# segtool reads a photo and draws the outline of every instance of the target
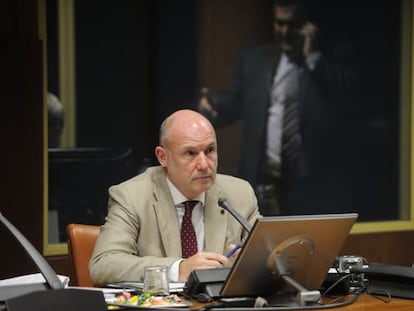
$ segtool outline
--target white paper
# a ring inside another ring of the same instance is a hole
[[[21,276],[9,278],[1,280],[0,281],[0,286],[22,285],[29,284],[46,283],[45,279],[41,273],[36,273],[32,274],[29,274]],[[68,276],[57,275],[59,279],[65,287],[67,287],[69,283],[70,279]]]

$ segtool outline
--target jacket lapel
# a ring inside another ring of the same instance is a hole
[[[155,174],[154,187],[154,199],[153,206],[156,216],[160,232],[160,237],[165,250],[166,256],[171,257],[182,257],[181,246],[181,241],[176,209],[167,185],[164,171],[161,169]],[[226,237],[228,213],[222,213],[222,208],[218,206],[218,199],[223,195],[220,189],[214,184],[206,194],[206,199],[204,209],[205,237],[209,237],[205,241],[204,251],[211,252],[223,253],[227,247],[226,242]]]
[[[206,200],[204,208],[205,236],[209,238],[205,240],[205,251],[218,253],[222,254],[226,247],[225,243],[226,241],[227,221],[228,213],[222,213],[222,208],[218,206],[218,200],[221,195],[221,191],[214,184],[211,189],[206,193]]]
[[[170,192],[169,192],[164,171],[161,168],[160,172],[155,175],[154,188],[154,197],[155,199],[153,205],[157,220],[159,229],[159,232],[165,251],[167,257],[181,257],[181,241],[176,209],[173,202]]]

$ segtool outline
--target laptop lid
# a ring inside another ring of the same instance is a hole
[[[354,213],[346,214],[333,214],[293,216],[264,217],[257,220],[236,261],[232,267],[220,292],[220,296],[226,297],[270,295],[279,292],[294,292],[298,290],[285,281],[282,275],[287,275],[302,286],[308,290],[319,289],[336,257],[341,249],[353,225],[356,221],[358,214]]]

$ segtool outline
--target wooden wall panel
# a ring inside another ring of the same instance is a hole
[[[374,262],[390,264],[405,265],[411,266],[414,262],[414,248],[412,247],[414,244],[414,231],[403,231],[399,232],[376,233],[362,234],[358,234],[350,235],[347,240],[341,253],[343,255],[356,255],[364,257],[369,262]]]
[[[271,0],[234,0],[218,1],[200,0],[199,5],[199,75],[198,79],[200,87],[205,86],[213,92],[223,89],[231,82],[236,63],[241,52],[249,47],[267,42],[273,38]],[[229,174],[235,174],[239,161],[239,153],[234,150],[240,150],[242,125],[240,121],[226,128],[217,129],[218,147],[220,156],[219,163],[219,172]]]
[[[57,274],[62,275],[68,276],[70,279],[70,284],[73,285],[72,280],[74,280],[73,272],[71,266],[70,261],[67,255],[62,255],[60,256],[50,256],[46,259],[52,267],[56,272]]]

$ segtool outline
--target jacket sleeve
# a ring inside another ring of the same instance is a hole
[[[161,239],[157,233],[159,228],[154,226],[153,232],[145,243],[141,242],[148,235],[139,233],[143,230],[142,221],[142,215],[137,215],[136,208],[131,207],[136,198],[128,198],[128,191],[123,190],[119,187],[113,187],[110,191],[110,195],[108,207],[108,215],[105,223],[102,227],[91,259],[89,265],[90,277],[95,285],[100,286],[110,283],[125,281],[142,282],[144,277],[144,267],[150,265],[163,265],[170,266],[174,262],[180,258],[177,257],[167,257]],[[148,223],[156,223],[155,217],[151,211],[145,211],[141,214],[146,214]],[[150,206],[149,201],[143,198],[140,204]]]

